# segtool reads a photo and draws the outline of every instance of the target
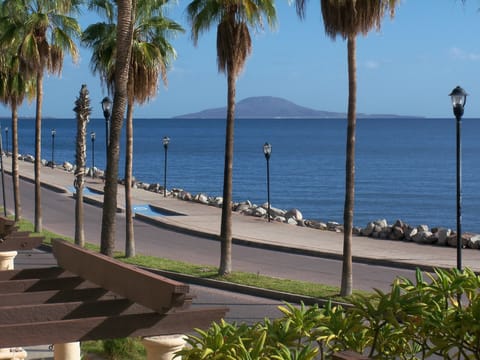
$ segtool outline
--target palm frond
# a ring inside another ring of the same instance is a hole
[[[360,1],[356,0],[321,0],[321,9],[324,22],[325,31],[328,36],[334,38],[338,35],[346,39],[349,35],[366,34],[372,29],[380,29],[381,23],[387,11],[390,11],[390,16],[394,15],[396,5],[399,3],[399,0],[364,0]]]

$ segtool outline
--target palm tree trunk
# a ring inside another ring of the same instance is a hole
[[[133,99],[129,99],[129,102],[127,106],[126,141],[125,175],[125,204],[126,226],[126,233],[125,254],[126,258],[135,256],[135,244],[133,224],[132,198],[131,194],[132,180],[133,156]],[[132,87],[131,81],[129,79],[129,87]],[[134,90],[129,88],[129,94],[131,94],[130,90]]]
[[[80,165],[77,162],[77,171],[82,171],[82,174],[76,175],[75,184],[76,193],[75,214],[75,236],[74,240],[75,244],[81,247],[85,247],[84,224],[84,218],[83,197],[83,168],[79,170]]]
[[[86,156],[86,131],[87,122],[90,112],[88,91],[86,85],[82,85],[78,99],[76,101],[76,105],[75,109],[77,120],[76,154],[76,160],[75,181],[74,181],[76,192],[75,223],[75,244],[84,247],[85,245],[84,222],[83,191],[85,178]]]
[[[12,176],[13,188],[14,204],[15,222],[19,221],[21,218],[21,204],[20,195],[19,178],[18,155],[18,108],[16,104],[12,104],[12,125],[11,123],[12,130]]]
[[[225,149],[224,179],[222,213],[220,238],[221,240],[221,254],[219,274],[224,275],[232,272],[232,189],[233,167],[234,133],[235,101],[236,83],[235,71],[229,67],[227,78],[228,93],[227,106],[226,142]]]
[[[117,50],[115,72],[115,90],[112,114],[109,144],[107,155],[107,162],[105,179],[104,198],[104,203],[102,217],[101,246],[101,253],[112,257],[115,246],[115,222],[117,203],[117,196],[118,186],[117,182],[118,174],[118,166],[120,151],[120,137],[124,114],[127,103],[127,87],[133,30],[133,16],[132,9],[134,0],[120,0],[116,2],[118,7],[117,36]]]
[[[42,222],[41,199],[41,184],[40,180],[41,158],[41,132],[43,91],[43,71],[39,71],[37,74],[36,85],[36,111],[35,134],[35,151],[34,170],[35,192],[35,200],[34,223],[34,232],[42,232]]]
[[[346,151],[346,168],[344,216],[344,235],[343,258],[341,289],[341,296],[351,296],[353,283],[352,268],[352,237],[354,204],[355,180],[355,149],[356,115],[356,35],[350,35],[347,40],[348,56],[349,97],[348,104],[348,121]]]

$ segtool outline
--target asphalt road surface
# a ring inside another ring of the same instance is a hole
[[[341,261],[268,250],[238,245],[233,245],[233,265],[234,269],[284,278],[304,280],[339,286],[341,275]],[[218,265],[220,249],[219,242],[196,236],[187,235],[135,220],[134,222],[136,247],[137,253],[151,255],[200,264]],[[195,295],[193,306],[225,306],[229,308],[226,321],[253,323],[267,318],[275,318],[281,315],[278,308],[283,302],[274,300],[194,285],[190,285],[190,292]],[[43,227],[53,232],[74,237],[74,222],[75,202],[71,196],[42,188]],[[414,271],[391,267],[354,263],[353,267],[354,281],[354,288],[368,290],[375,288],[387,291],[395,277],[400,276],[414,279]],[[85,203],[85,237],[87,242],[99,244],[101,228],[102,209]],[[47,266],[55,263],[52,254],[34,250],[20,253],[15,260],[17,268]],[[21,181],[21,194],[22,216],[32,221],[34,216],[34,185],[27,181]],[[116,245],[117,250],[123,250],[125,242],[125,217],[121,214],[117,214]],[[5,175],[5,184],[7,209],[13,211],[13,199],[10,175]]]
[[[239,245],[233,245],[233,270],[245,271],[283,278],[304,280],[337,286],[340,286],[342,261],[262,249]],[[220,250],[220,245],[218,241],[180,233],[136,220],[134,224],[136,249],[138,254],[146,254],[194,263],[218,266]],[[43,227],[53,232],[74,237],[74,220],[75,203],[72,196],[42,188],[42,205]],[[398,276],[413,278],[414,272],[410,270],[367,264],[354,263],[353,271],[354,277],[353,282],[354,288],[368,290],[375,288],[388,290],[394,278]],[[99,244],[101,228],[102,209],[93,205],[85,204],[84,210],[85,216],[85,238],[87,242]],[[34,214],[34,187],[32,183],[25,181],[21,181],[21,194],[22,216],[27,219],[33,220]],[[116,246],[117,250],[123,251],[125,242],[125,216],[118,213],[116,225]],[[13,206],[13,199],[11,187],[11,179],[10,175],[5,175],[6,196],[7,208],[11,210]]]

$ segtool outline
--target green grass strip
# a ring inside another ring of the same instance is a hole
[[[121,252],[115,252],[114,257],[123,262],[138,266],[159,270],[163,270],[196,277],[224,281],[237,284],[251,286],[271,290],[284,292],[323,299],[331,299],[337,301],[348,302],[348,298],[340,297],[338,287],[311,282],[278,278],[259,274],[235,271],[228,275],[224,276],[218,276],[218,268],[213,266],[193,264],[185,262],[151,256],[140,255],[130,258],[125,258]],[[45,237],[44,244],[50,245],[53,238],[60,238],[72,243],[74,242],[72,238],[60,235],[45,230],[40,233],[32,233]],[[34,229],[33,224],[25,220],[21,220],[18,224],[21,231],[28,231],[33,232]],[[85,248],[99,253],[100,247],[94,244],[86,243]],[[368,294],[367,292],[354,290],[354,293]]]

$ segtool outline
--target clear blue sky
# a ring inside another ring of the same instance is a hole
[[[433,117],[453,117],[448,93],[458,84],[469,93],[464,117],[480,117],[480,0],[466,0],[465,5],[459,0],[402,0],[394,19],[386,17],[379,32],[373,31],[366,37],[359,36],[357,48],[358,93],[357,112],[377,114],[384,113]],[[287,0],[277,0],[278,27],[273,31],[267,28],[262,32],[253,33],[253,51],[237,83],[237,101],[247,97],[268,95],[282,97],[301,105],[321,110],[346,112],[348,92],[346,42],[339,38],[335,41],[325,37],[318,0],[309,0],[307,8],[307,17],[303,22],[297,18],[294,6],[289,6]],[[163,118],[202,110],[206,108],[226,106],[226,77],[217,72],[215,41],[216,27],[201,37],[197,47],[193,46],[185,19],[185,8],[189,1],[182,1],[171,10],[170,17],[183,24],[187,33],[171,40],[179,55],[168,74],[168,89],[161,85],[157,95],[149,104],[136,107],[135,117]],[[62,78],[51,76],[46,80],[43,112],[44,116],[73,117],[74,102],[83,83],[89,87],[93,108],[92,117],[103,117],[99,103],[106,94],[98,78],[93,77],[89,68],[90,52],[82,48],[79,64],[73,65],[70,58],[66,58]],[[35,103],[21,107],[20,116],[35,116]],[[85,14],[81,20],[83,27],[94,21],[94,16]],[[10,116],[9,110],[2,107],[1,116]]]

